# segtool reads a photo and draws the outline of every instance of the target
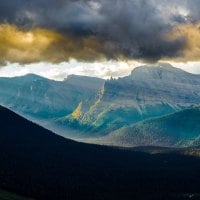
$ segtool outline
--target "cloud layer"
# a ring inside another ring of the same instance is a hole
[[[113,77],[122,77],[130,74],[131,70],[135,67],[141,65],[141,64],[137,62],[133,62],[129,63],[120,61],[113,61],[95,62],[91,63],[81,62],[78,61],[73,59],[68,62],[64,62],[57,64],[41,62],[39,63],[27,64],[21,65],[17,63],[10,63],[6,66],[0,68],[0,77],[9,77],[22,76],[30,73],[35,74],[51,79],[61,81],[65,79],[68,75],[73,74],[87,76],[99,77],[100,78],[108,79],[112,76]]]
[[[199,46],[192,45],[200,36],[197,25],[200,20],[200,0],[194,0],[108,0],[19,0],[11,1],[5,0],[1,0],[0,5],[0,33],[7,38],[0,37],[1,46],[0,51],[1,56],[0,58],[1,62],[7,61],[24,63],[41,61],[58,62],[69,60],[71,58],[75,58],[79,60],[92,60],[113,59],[117,60],[122,59],[136,59],[152,61],[156,61],[164,58],[169,59],[196,60],[199,56]],[[191,35],[195,30],[195,41],[191,41]]]

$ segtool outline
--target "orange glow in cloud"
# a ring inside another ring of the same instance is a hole
[[[7,61],[12,62],[27,63],[44,61],[51,62],[60,62],[69,60],[70,58],[74,58],[80,60],[86,60],[86,61],[95,59],[99,60],[105,58],[104,51],[106,48],[95,37],[81,38],[75,38],[71,36],[67,35],[63,35],[59,33],[50,30],[44,29],[33,29],[26,31],[22,30],[17,27],[13,25],[5,24],[0,24],[0,62],[3,63]]]
[[[184,38],[185,42],[185,44],[180,54],[177,58],[173,58],[175,59],[173,60],[178,62],[181,61],[185,62],[190,61],[200,61],[200,23],[195,23],[197,24],[190,24],[180,25],[174,28],[173,31],[167,36],[171,39],[182,38],[180,37]]]
[[[116,53],[112,51],[112,47],[105,41],[101,41],[97,37],[93,36],[87,37],[74,37],[67,34],[63,35],[57,32],[50,30],[39,28],[32,29],[28,30],[23,30],[19,28],[14,25],[8,24],[0,24],[0,63],[3,64],[8,61],[8,62],[25,64],[25,63],[44,62],[57,63],[67,61],[72,58],[76,59],[80,61],[100,61],[105,60],[110,57],[117,60],[121,60],[131,62],[131,60],[122,55]],[[179,25],[174,28],[171,32],[164,35],[166,39],[173,41],[179,38],[183,38],[184,44],[182,49],[180,49],[177,55],[168,58],[164,57],[160,59],[162,60],[173,61],[177,62],[196,61],[200,61],[200,23],[190,24]]]

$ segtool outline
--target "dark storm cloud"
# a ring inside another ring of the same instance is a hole
[[[103,45],[102,50],[95,47],[95,51],[99,51],[108,58],[117,58],[120,56],[126,58],[135,58],[153,60],[157,60],[164,57],[173,57],[180,56],[182,50],[186,44],[185,38],[181,37],[170,39],[166,36],[175,26],[192,22],[193,23],[199,21],[200,17],[200,0],[194,0],[120,0],[14,0],[16,1],[1,0],[0,5],[0,19],[1,23],[7,23],[14,24],[21,28],[28,29],[37,27],[54,30],[64,35],[66,34],[78,39],[82,38],[93,37]],[[92,46],[87,47],[92,49]]]
[[[104,20],[98,27],[97,35],[98,34],[104,38],[108,38],[108,39],[115,50],[129,58],[135,58],[158,59],[163,56],[171,56],[177,53],[180,48],[182,48],[184,41],[182,38],[173,41],[169,41],[163,37],[164,32],[169,31],[171,27],[169,24],[165,24],[160,17],[158,11],[151,1],[139,0],[141,1],[128,1],[112,0],[110,1],[103,1],[102,7],[100,13],[104,16]]]

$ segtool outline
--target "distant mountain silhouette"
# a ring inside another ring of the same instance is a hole
[[[1,124],[0,139],[0,188],[25,196],[29,196],[39,200],[73,200],[77,199],[98,200],[102,199],[129,200],[135,199],[138,200],[168,200],[186,200],[192,195],[193,199],[199,199],[199,193],[200,175],[199,171],[200,165],[200,160],[194,157],[186,156],[176,153],[168,153],[151,155],[147,153],[137,152],[132,150],[118,149],[92,145],[82,144],[65,139],[50,132],[4,108],[0,107],[0,120]]]

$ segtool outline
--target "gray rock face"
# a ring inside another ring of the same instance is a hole
[[[175,68],[168,64],[163,64],[156,66],[143,66],[135,69],[131,74],[130,79],[137,85],[141,88],[146,88],[150,91],[145,93],[147,98],[151,92],[154,91],[154,100],[166,100],[173,103],[177,103],[181,105],[195,104],[199,102],[200,92],[200,75],[196,75],[188,73],[182,70]]]
[[[167,65],[168,66],[164,66],[145,66],[139,67],[133,70],[130,76],[120,79],[115,83],[120,91],[121,96],[124,96],[124,93],[129,91],[129,96],[135,99],[138,98],[144,101],[167,101],[181,105],[194,104],[199,102],[200,94],[200,75],[194,75]]]

